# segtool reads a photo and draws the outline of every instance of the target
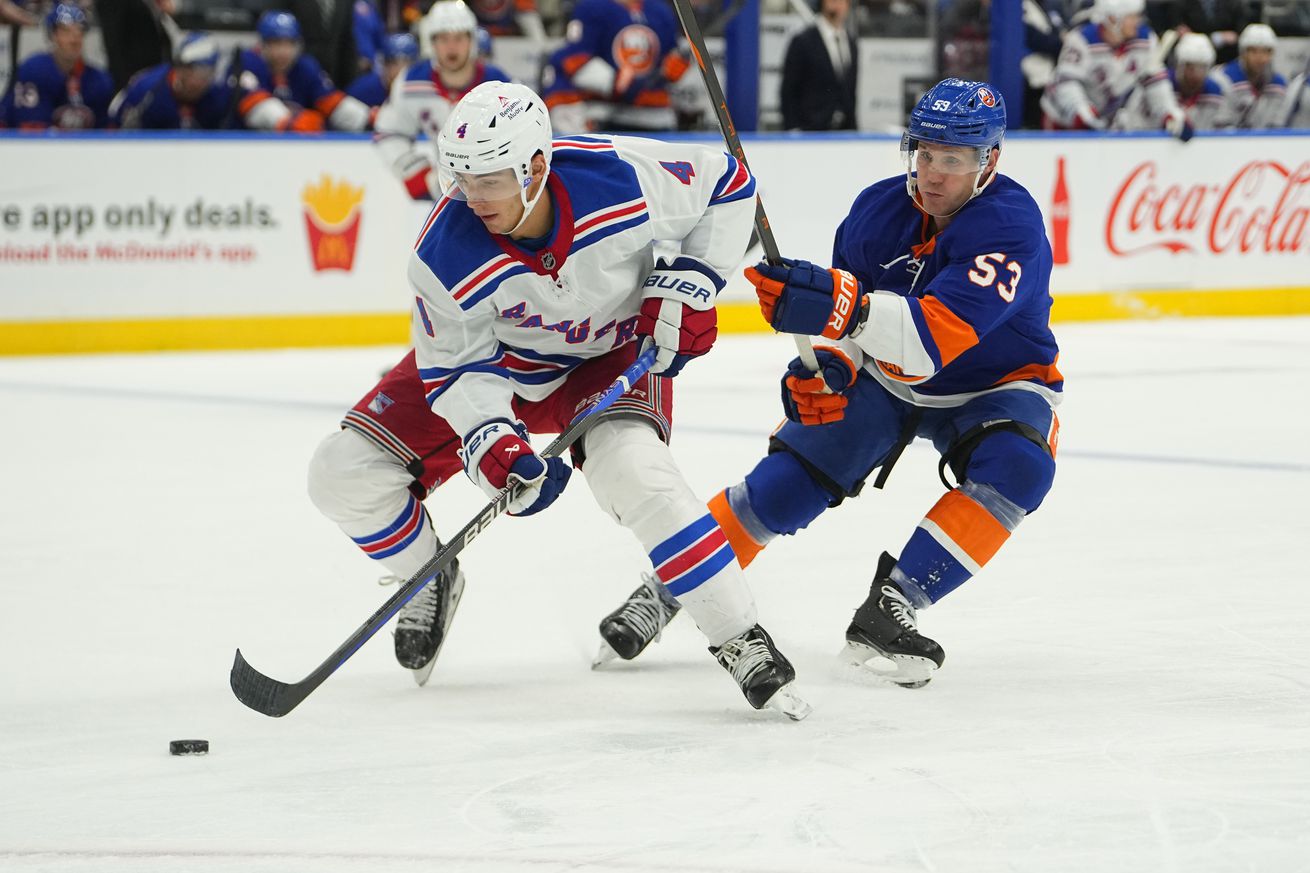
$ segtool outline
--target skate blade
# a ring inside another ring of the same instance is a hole
[[[600,647],[591,665],[591,669],[595,670],[610,662],[620,658],[617,652],[606,642],[602,640]]]
[[[876,678],[904,688],[921,688],[930,681],[937,666],[931,659],[910,655],[888,655],[874,648],[848,640],[838,659],[844,667],[859,670],[861,675],[870,675]]]
[[[811,714],[813,710],[812,706],[796,695],[793,682],[785,685],[776,692],[765,702],[764,707],[777,711],[794,721],[802,720]]]
[[[450,628],[453,624],[453,620],[459,604],[461,600],[465,582],[464,574],[461,569],[450,589],[450,602],[447,613],[447,620],[443,631],[441,643],[432,657],[423,667],[411,670],[414,680],[419,687],[424,687],[428,681],[434,669],[436,660],[448,637]]]

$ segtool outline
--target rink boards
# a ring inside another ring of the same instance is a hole
[[[161,136],[0,137],[0,165],[12,168],[0,196],[0,354],[163,349],[250,348],[404,342],[408,334],[406,258],[429,207],[409,200],[365,137]],[[1310,314],[1310,134],[1206,135],[1185,144],[1158,135],[1082,136],[1014,135],[1004,148],[1001,169],[1027,186],[1045,213],[1056,260],[1052,281],[1056,318],[1065,321],[1195,315]],[[745,143],[778,244],[787,256],[828,261],[833,232],[860,187],[901,171],[896,136],[858,135],[821,138],[766,134]],[[766,330],[744,281],[734,276],[725,294],[721,326],[735,332]]]

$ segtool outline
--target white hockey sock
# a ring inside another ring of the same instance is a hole
[[[310,498],[323,514],[336,523],[365,553],[382,563],[389,572],[403,579],[408,579],[437,552],[438,541],[423,505],[407,488],[412,479],[400,461],[351,430],[341,430],[323,439],[311,460],[308,481]]]
[[[757,621],[755,602],[729,544],[717,524],[686,484],[669,449],[649,423],[634,419],[616,419],[599,422],[586,436],[586,459],[583,470],[589,486],[601,507],[635,535],[650,554],[658,575],[715,647],[751,628]]]

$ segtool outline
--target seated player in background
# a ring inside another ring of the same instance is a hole
[[[901,149],[907,172],[865,188],[836,232],[831,270],[799,260],[747,269],[766,319],[779,331],[824,338],[832,344],[816,348],[817,374],[795,358],[783,378],[782,397],[786,420],[769,440],[769,452],[743,480],[712,498],[709,507],[743,566],[779,535],[794,535],[825,511],[859,494],[873,472],[878,489],[905,446],[917,437],[930,439],[941,456],[939,472],[947,491],[928,512],[897,557],[885,551],[878,560],[871,587],[846,632],[845,660],[905,688],[925,685],[944,661],[943,647],[919,632],[916,615],[976,575],[1042,501],[1053,483],[1058,424],[1054,408],[1063,396],[1057,345],[1049,325],[1051,253],[1040,208],[1021,184],[997,172],[1007,117],[1000,95],[985,83],[946,79],[929,90],[913,109]],[[650,641],[661,617],[633,597],[601,623],[602,638],[622,656],[633,657]],[[873,552],[862,538],[850,553],[856,561]]]
[[[356,78],[346,89],[347,94],[369,107],[378,108],[384,103],[395,80],[418,60],[419,52],[418,42],[411,33],[397,33],[389,36],[383,41],[380,53],[380,65]]]
[[[129,129],[226,129],[287,130],[293,121],[292,113],[281,101],[262,90],[246,91],[232,81],[221,81],[215,78],[220,56],[217,44],[209,34],[195,31],[186,37],[174,48],[174,62],[159,65],[136,74],[125,89],[116,96],[110,108],[111,126]]]
[[[678,110],[695,108],[682,105],[684,89],[677,89],[678,102],[670,89],[682,81],[691,64],[689,54],[678,46],[683,34],[671,8],[662,0],[580,0],[566,29],[566,43],[552,54],[542,76],[542,88],[556,129],[566,133],[583,133],[593,130],[618,131],[668,131],[678,129]],[[699,81],[692,76],[684,98],[695,102],[701,93]]]
[[[1174,66],[1166,72],[1174,91],[1175,101],[1185,114],[1187,126],[1192,130],[1213,130],[1217,125],[1217,116],[1223,100],[1220,84],[1208,74],[1214,65],[1215,51],[1210,38],[1197,33],[1189,33],[1180,38],[1174,51]],[[1153,116],[1151,106],[1142,89],[1135,89],[1121,110],[1114,116],[1114,128],[1125,130],[1152,130],[1164,127],[1164,120]]]
[[[422,500],[461,470],[492,498],[516,482],[524,488],[509,504],[510,514],[528,515],[547,509],[563,491],[572,471],[566,459],[538,457],[528,433],[556,433],[636,359],[640,346],[659,350],[654,366],[586,432],[572,454],[599,506],[634,534],[652,558],[662,598],[680,603],[700,626],[716,658],[756,709],[770,705],[799,720],[809,709],[789,691],[795,672],[757,622],[755,603],[723,533],[687,485],[667,444],[671,430],[674,378],[689,361],[709,351],[716,336],[715,297],[746,247],[754,214],[754,179],[733,157],[705,146],[615,137],[554,140],[542,98],[523,85],[488,81],[462,98],[438,135],[444,197],[433,211],[410,257],[408,276],[416,294],[412,351],[346,415],[342,429],[323,440],[311,463],[309,482],[313,502],[362,549],[398,577],[410,578],[442,548]],[[464,587],[458,565],[452,565],[401,609],[395,639],[397,659],[426,682]],[[579,530],[576,544],[534,559],[536,568],[568,576],[571,558],[595,533]],[[656,240],[677,252],[656,260]]]
[[[1258,129],[1280,127],[1286,120],[1287,81],[1273,69],[1273,59],[1278,39],[1270,26],[1260,23],[1246,25],[1239,37],[1239,56],[1211,73],[1223,91],[1223,102],[1218,112],[1217,127],[1225,128]]]
[[[1041,99],[1044,129],[1053,130],[1106,129],[1112,126],[1116,115],[1131,97],[1145,103],[1138,116],[1154,119],[1159,127],[1185,140],[1191,136],[1184,111],[1178,105],[1165,71],[1157,60],[1158,39],[1143,19],[1144,0],[1095,0],[1090,21],[1066,33],[1054,73]]]
[[[437,136],[454,105],[471,89],[487,81],[509,81],[510,77],[503,70],[479,60],[476,40],[477,20],[463,0],[441,0],[420,22],[419,44],[425,58],[393,81],[388,99],[376,112],[374,141],[383,158],[414,199],[433,199],[439,190],[434,166]],[[420,134],[427,134],[427,142],[419,142]]]
[[[297,19],[290,12],[274,10],[264,13],[256,25],[260,43],[254,48],[238,52],[234,72],[242,88],[248,92],[262,91],[270,94],[286,105],[293,115],[292,130],[313,131],[328,128],[336,130],[359,131],[366,129],[371,117],[368,107],[338,89],[316,59],[304,51],[301,30]]]
[[[13,86],[0,105],[0,125],[27,130],[43,130],[49,128],[72,130],[105,128],[109,120],[109,106],[114,96],[112,80],[106,71],[87,64],[83,57],[84,36],[89,26],[85,12],[79,6],[69,3],[58,3],[45,17],[45,30],[51,46],[51,51],[31,56],[17,68]]]

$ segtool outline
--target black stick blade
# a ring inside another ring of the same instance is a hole
[[[297,695],[295,687],[266,676],[248,664],[238,648],[230,676],[230,685],[237,699],[249,708],[268,716],[283,717],[302,701],[305,695]]]

